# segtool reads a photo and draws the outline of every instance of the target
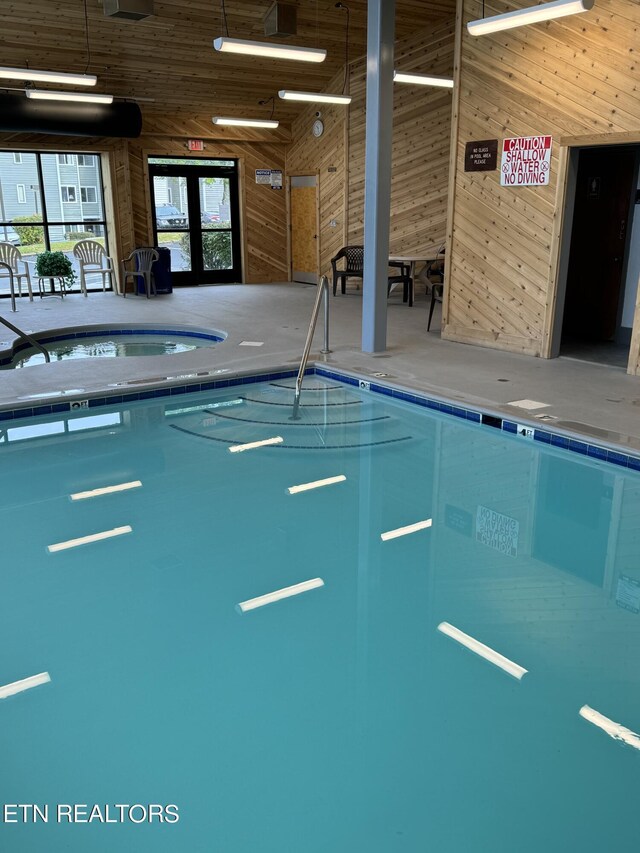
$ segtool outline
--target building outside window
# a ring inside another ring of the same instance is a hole
[[[77,199],[76,196],[76,187],[72,185],[64,185],[60,187],[61,191],[61,198],[64,203],[75,203]]]
[[[80,269],[72,251],[75,243],[90,236],[101,243],[109,253],[101,168],[101,157],[97,155],[53,152],[0,151],[0,242],[10,242],[18,247],[24,259],[33,266],[37,255],[46,250],[61,251],[70,259],[77,275]],[[102,290],[102,278],[88,276],[87,289]],[[9,295],[8,278],[0,278],[0,297]],[[82,180],[78,181],[78,170],[82,166]],[[73,288],[79,291],[79,281]]]
[[[81,202],[86,204],[89,203],[94,204],[97,200],[97,196],[96,187],[92,186],[82,186],[80,189],[81,198]]]

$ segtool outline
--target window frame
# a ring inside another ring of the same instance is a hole
[[[76,157],[77,153],[62,152],[54,150],[23,150],[16,151],[6,147],[1,149],[4,154],[19,154],[23,165],[25,164],[24,157],[34,156],[37,173],[37,214],[40,218],[31,224],[43,227],[45,249],[50,251],[54,243],[59,242],[58,238],[52,237],[52,231],[56,228],[64,228],[71,225],[83,226],[84,222],[83,212],[79,209],[77,218],[72,221],[62,219],[58,216],[49,218],[42,157],[53,155],[57,165],[59,156]],[[96,152],[95,161],[90,167],[96,169],[96,196],[99,207],[98,214],[91,218],[91,226],[101,229],[103,235],[97,234],[95,239],[103,239],[106,252],[110,255],[110,240],[112,236],[106,214],[107,206],[105,196],[106,190],[103,177],[101,152]],[[15,228],[15,222],[11,219],[0,216],[0,228]],[[94,285],[87,283],[89,292],[102,292],[101,284]],[[0,294],[0,300],[10,298],[9,292]],[[77,186],[74,186],[77,200]],[[20,250],[25,254],[25,247]],[[49,207],[52,203],[49,198]]]
[[[16,184],[17,204],[27,204],[26,191],[26,185],[22,183]]]
[[[80,185],[80,200],[81,204],[98,204],[97,193],[97,187],[94,185]],[[88,190],[93,190],[94,199],[92,200],[87,198],[83,199],[83,191]]]
[[[60,165],[69,166],[76,165],[76,155],[71,153],[57,153],[57,164]]]
[[[22,152],[13,152],[13,158],[14,164],[22,164]]]
[[[61,202],[64,204],[78,204],[77,193],[77,185],[60,184],[60,192]],[[73,199],[69,198],[69,190],[73,190]],[[66,193],[67,197],[65,200],[64,196],[64,190],[68,191]]]

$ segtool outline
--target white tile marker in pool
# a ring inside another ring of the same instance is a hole
[[[71,494],[69,498],[73,501],[82,500],[109,494],[121,492],[141,487],[143,483],[139,480],[138,480],[128,482],[106,487],[97,488],[95,489]]]
[[[130,524],[105,531],[46,546],[49,552],[53,553],[91,543],[104,540],[133,532]]]
[[[381,540],[386,541],[417,532],[424,529],[430,528],[432,525],[432,519],[428,519],[422,521],[386,532],[381,534]]]
[[[438,630],[444,634],[462,645],[471,651],[504,671],[519,680],[528,672],[525,668],[512,661],[493,649],[489,647],[447,622],[443,622],[438,625]]]
[[[640,750],[640,736],[621,724],[613,721],[586,704],[579,711],[580,716],[589,722],[601,729],[613,739],[622,741],[633,748]]]
[[[274,591],[270,593],[247,600],[239,603],[236,607],[238,611],[243,613],[283,599],[297,595],[324,586],[324,581],[320,578],[316,578]]]
[[[267,439],[261,440],[239,445],[229,446],[229,452],[235,453],[267,446],[279,444],[283,442],[283,437],[278,436]]]
[[[287,489],[288,493],[292,495],[318,488],[346,481],[346,475],[338,475],[336,476],[327,478],[300,485],[290,487]]]
[[[0,687],[0,699],[4,699],[33,688],[50,682],[51,680],[48,672],[44,672]]]

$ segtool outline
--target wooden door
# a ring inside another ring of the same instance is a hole
[[[291,176],[290,193],[291,250],[292,264],[292,280],[301,282],[318,283],[318,224],[317,195],[317,176],[313,175]]]
[[[617,329],[630,205],[634,189],[634,172],[636,152],[634,148],[608,147],[581,150],[579,160],[563,322],[563,339],[606,341],[613,339]]]

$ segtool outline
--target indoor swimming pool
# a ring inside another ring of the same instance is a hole
[[[636,853],[640,753],[640,472],[585,452],[572,452],[476,422],[315,375],[306,378],[299,421],[291,421],[294,379],[280,376],[199,393],[142,392],[146,399],[70,412],[64,402],[36,418],[0,420],[0,501],[4,546],[0,633],[0,797],[5,813],[0,846],[9,853],[289,853],[564,853],[568,851]]]

